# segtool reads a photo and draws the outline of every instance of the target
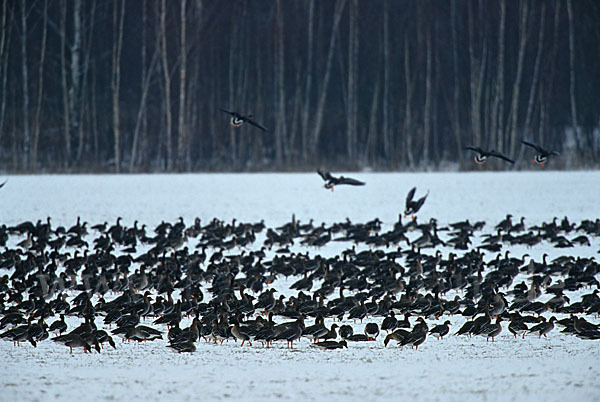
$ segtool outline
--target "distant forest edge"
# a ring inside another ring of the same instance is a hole
[[[548,164],[558,169],[597,167],[600,156],[600,3],[596,0],[516,1],[502,0],[175,0],[0,0],[0,170],[6,172],[124,172],[308,170],[318,167],[335,170],[473,169],[472,153],[464,149],[470,145],[496,150],[517,160],[516,168],[529,168],[534,153],[520,143],[522,138],[562,153]],[[248,124],[235,129],[221,108],[249,114],[269,131]],[[490,169],[504,169],[504,161],[494,160]]]

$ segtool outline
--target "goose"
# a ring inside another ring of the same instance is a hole
[[[346,340],[343,340],[339,342],[328,340],[330,341],[326,341],[316,342],[310,346],[325,350],[331,350],[347,348],[347,344]]]
[[[533,162],[540,165],[544,167],[550,156],[557,156],[561,154],[555,150],[550,151],[545,149],[538,145],[524,140],[520,140],[523,144],[532,148],[535,149],[536,153],[535,158],[534,156]]]
[[[405,202],[405,206],[404,217],[411,215],[413,220],[415,220],[415,215],[421,208],[426,200],[427,196],[428,196],[429,192],[424,196],[417,200],[413,200],[414,195],[417,187],[413,187],[408,193]]]
[[[553,316],[547,321],[545,321],[533,327],[528,330],[528,333],[538,333],[538,338],[541,338],[541,336],[547,337],[546,335],[551,331],[554,329],[554,321],[555,323],[557,317]]]
[[[510,163],[514,165],[515,161],[503,154],[494,150],[486,151],[479,147],[475,146],[467,146],[465,149],[473,151],[476,153],[474,160],[476,163],[481,165],[485,163],[489,157],[495,157]]]
[[[318,169],[317,172],[321,177],[325,181],[324,188],[334,191],[334,185],[346,185],[361,186],[367,183],[351,178],[342,176],[336,177],[332,175],[329,171],[325,171]]]
[[[443,337],[449,333],[449,327],[451,324],[449,320],[446,320],[443,324],[439,325],[437,325],[430,330],[429,333],[430,334],[438,338],[439,339],[443,339]]]
[[[263,131],[269,131],[268,129],[260,124],[253,120],[252,121],[253,116],[251,114],[245,115],[235,112],[226,109],[220,108],[218,109],[231,116],[230,125],[231,125],[237,128],[241,127],[243,124],[247,123],[256,127]]]

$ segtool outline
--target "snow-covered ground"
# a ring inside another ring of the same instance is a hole
[[[383,345],[382,335],[374,342],[350,343],[347,350],[324,351],[311,348],[307,340],[300,341],[292,351],[283,342],[267,350],[256,344],[250,347],[231,341],[219,345],[198,341],[195,354],[178,354],[165,347],[165,340],[146,343],[117,343],[117,349],[105,348],[102,353],[84,354],[78,349],[71,355],[65,347],[50,341],[40,342],[37,349],[28,344],[14,348],[11,342],[0,342],[0,401],[31,400],[124,400],[191,399],[274,400],[518,400],[600,400],[600,341],[585,341],[555,329],[546,339],[533,336],[515,340],[505,327],[493,343],[483,338],[449,337],[439,341],[430,336],[417,350]],[[422,223],[435,216],[441,226],[464,219],[488,221],[483,233],[493,233],[493,226],[510,212],[517,220],[524,215],[528,226],[566,216],[573,222],[600,217],[600,172],[557,172],[545,171],[511,173],[348,174],[368,183],[363,187],[337,187],[333,193],[324,189],[317,174],[239,174],[82,176],[13,176],[0,191],[0,224],[14,225],[26,220],[52,218],[53,225],[73,226],[78,216],[92,224],[123,218],[123,223],[132,226],[134,219],[151,227],[163,221],[174,222],[181,216],[188,225],[198,216],[204,224],[214,217],[228,221],[257,222],[264,219],[267,226],[275,227],[290,221],[293,214],[304,224],[312,218],[315,224],[345,221],[365,222],[378,216],[388,230],[403,210],[407,191],[417,185],[417,197],[430,193],[418,219]],[[529,255],[538,262],[544,252],[552,258],[564,254],[584,257],[599,256],[600,238],[592,238],[592,245],[559,250],[546,243],[528,249],[523,246],[510,247],[513,256]],[[350,245],[332,242],[326,248],[308,251],[335,256]],[[286,295],[293,278],[276,280],[274,286]],[[453,333],[466,321],[462,316],[450,317]],[[593,289],[567,293],[573,301]],[[355,332],[361,332],[363,324],[355,323]],[[306,250],[297,243],[292,250]],[[588,320],[596,323],[600,320],[587,316]],[[451,291],[445,298],[455,297]]]

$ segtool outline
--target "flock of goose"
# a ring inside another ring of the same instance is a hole
[[[527,254],[515,258],[509,251],[512,246],[569,248],[598,246],[600,219],[571,223],[567,217],[531,227],[509,215],[498,223],[460,221],[441,226],[435,218],[421,224],[415,216],[429,194],[415,200],[415,187],[406,197],[405,220],[401,214],[395,224],[385,225],[378,219],[363,223],[344,222],[316,225],[293,220],[277,228],[266,227],[263,221],[255,223],[225,222],[217,219],[204,223],[198,218],[188,226],[182,217],[174,223],[164,222],[153,228],[135,222],[131,228],[120,223],[123,219],[92,225],[78,218],[72,227],[54,226],[50,218],[0,228],[0,339],[35,347],[39,342],[50,341],[87,352],[100,351],[107,344],[117,349],[116,336],[130,342],[155,342],[179,352],[194,352],[199,341],[218,345],[231,339],[249,347],[283,345],[291,348],[304,337],[312,346],[324,349],[341,349],[358,342],[418,348],[428,337],[481,336],[491,343],[503,330],[517,337],[574,336],[586,341],[600,339],[600,326],[592,321],[600,314],[599,280],[600,265],[594,259],[564,254],[549,261],[546,253],[538,262]],[[358,184],[338,181],[327,172],[319,172],[331,190],[335,184]],[[320,251],[343,250],[331,256]],[[462,325],[450,330],[453,321]]]

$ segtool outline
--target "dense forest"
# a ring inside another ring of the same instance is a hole
[[[379,170],[473,168],[472,154],[464,149],[469,144],[497,150],[518,159],[517,168],[530,167],[532,149],[523,149],[522,138],[561,152],[552,165],[557,168],[595,167],[600,158],[600,3],[596,0],[85,0],[0,0],[0,167],[4,172],[125,172],[311,170],[318,166],[334,169],[374,169]],[[252,115],[268,132],[251,125],[233,128],[222,108]],[[504,167],[499,160],[492,168]]]

